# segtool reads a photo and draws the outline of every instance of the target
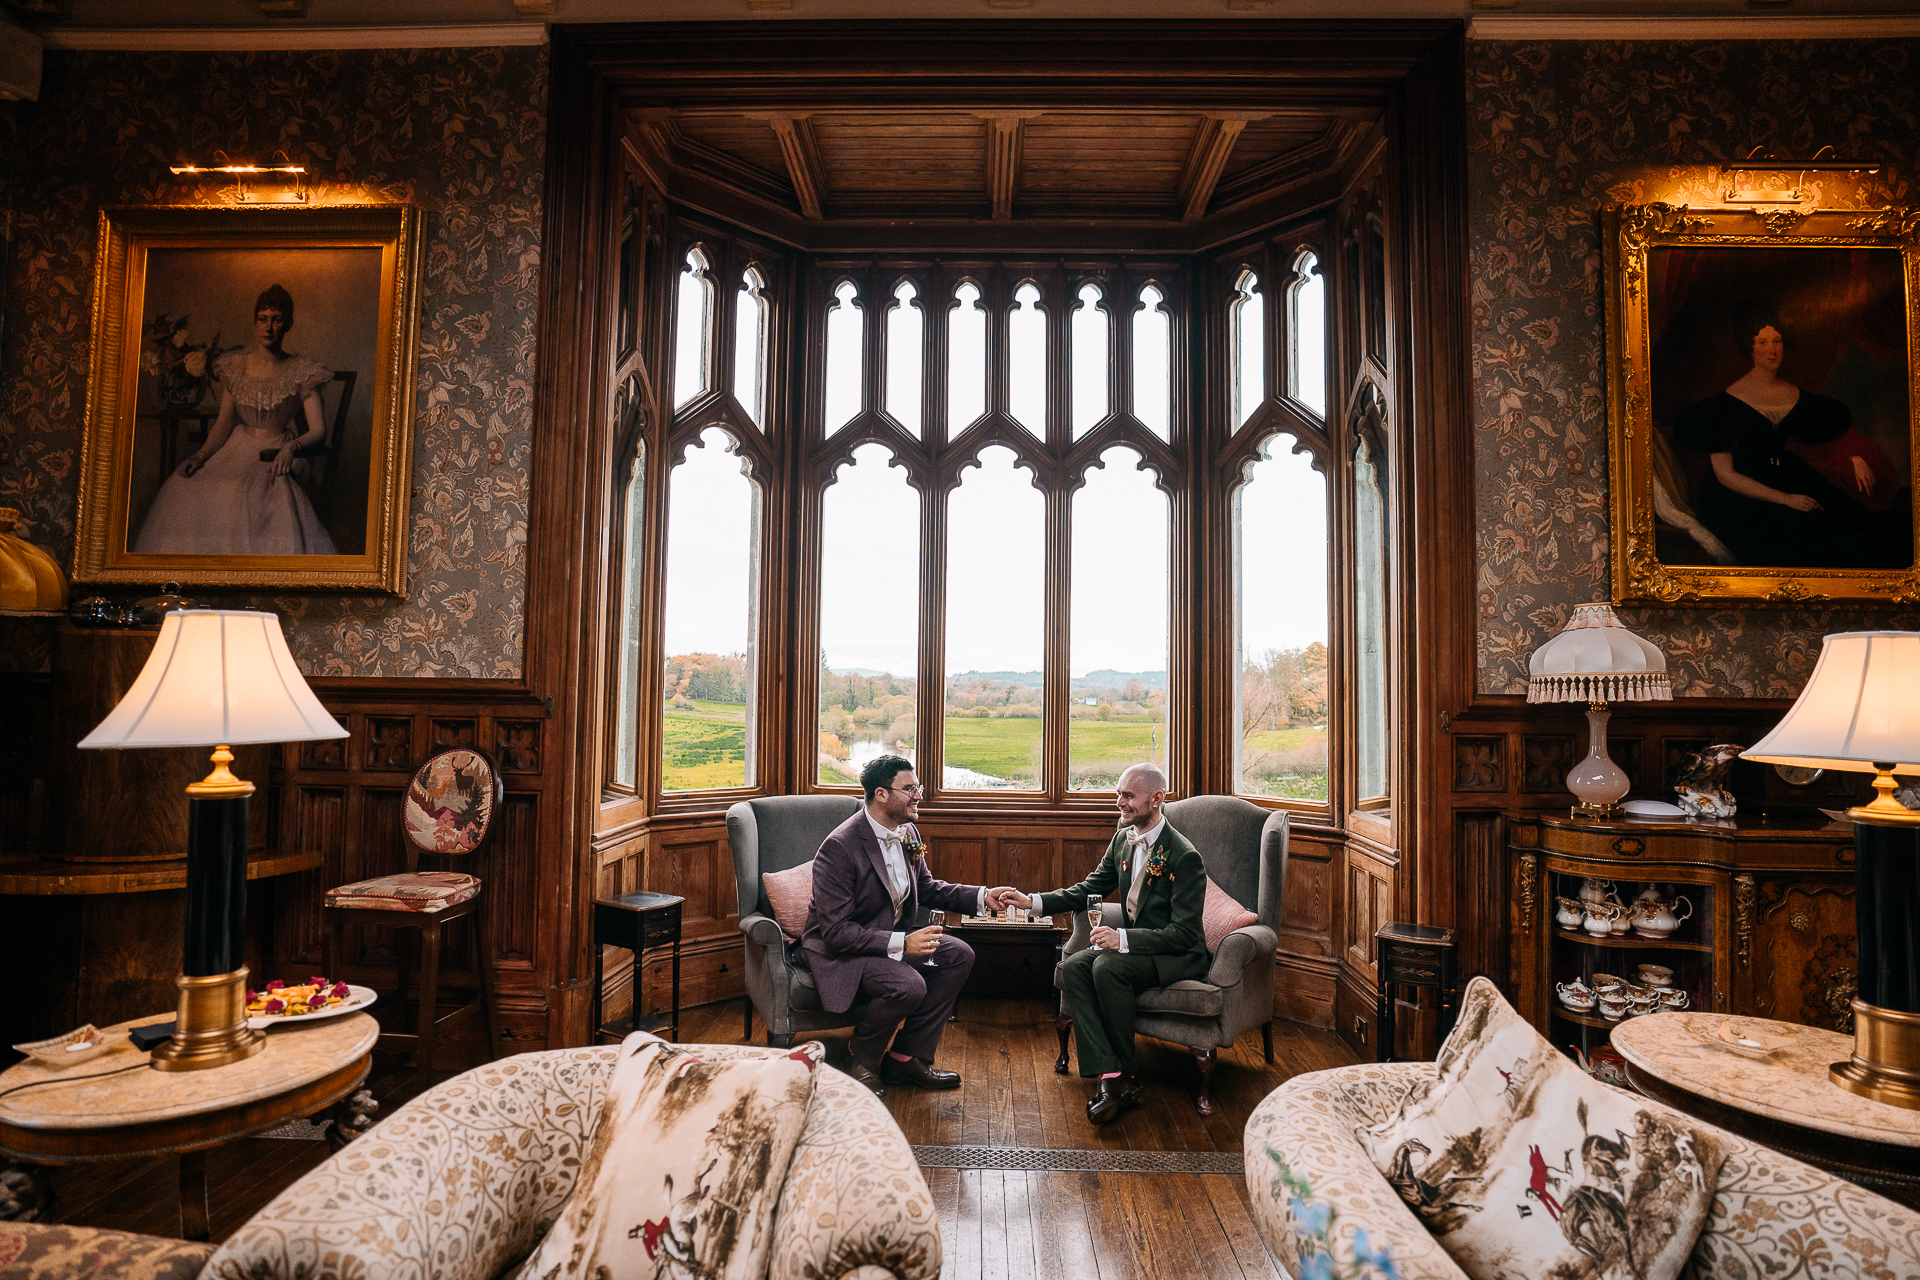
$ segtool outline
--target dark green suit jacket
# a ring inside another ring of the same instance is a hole
[[[1089,899],[1104,899],[1106,906],[1102,924],[1127,930],[1128,953],[1153,957],[1160,986],[1200,975],[1207,969],[1207,954],[1202,924],[1206,879],[1202,858],[1189,841],[1167,823],[1148,856],[1166,855],[1166,870],[1150,877],[1142,888],[1136,918],[1125,919],[1125,903],[1131,888],[1131,861],[1124,828],[1116,832],[1102,860],[1085,880],[1074,886],[1044,894],[1042,908],[1047,913],[1084,911]]]

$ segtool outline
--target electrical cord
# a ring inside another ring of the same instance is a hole
[[[145,1068],[150,1064],[143,1062],[111,1071],[72,1077],[65,1077],[31,1082],[0,1091],[0,1098],[23,1090],[54,1085],[108,1077]]]

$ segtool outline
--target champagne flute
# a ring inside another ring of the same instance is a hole
[[[1090,928],[1100,926],[1103,918],[1104,910],[1104,903],[1099,899],[1091,899],[1087,905],[1087,912]]]

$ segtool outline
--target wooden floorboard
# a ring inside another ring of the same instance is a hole
[[[1221,1052],[1213,1081],[1214,1117],[1200,1118],[1194,1106],[1200,1072],[1188,1049],[1145,1038],[1137,1045],[1144,1099],[1114,1124],[1095,1128],[1084,1118],[1093,1083],[1053,1069],[1058,1046],[1052,999],[964,998],[946,1032],[936,1065],[963,1073],[963,1087],[953,1091],[890,1088],[887,1106],[912,1145],[1237,1153],[1248,1114],[1290,1075],[1351,1063],[1351,1053],[1332,1033],[1276,1022],[1274,1063],[1266,1063],[1257,1031]],[[924,1172],[940,1218],[944,1259],[942,1276],[956,1280],[1285,1280],[1254,1225],[1243,1175],[929,1168]],[[178,1232],[178,1159],[149,1158],[60,1168],[53,1181],[61,1202],[57,1220],[165,1235]],[[325,1141],[253,1138],[208,1153],[213,1238],[220,1240],[329,1155]],[[705,1043],[743,1043],[743,1002],[732,1000],[682,1012],[682,1040]],[[377,1062],[370,1084],[385,1116],[451,1074]],[[830,1065],[847,1067],[847,1031],[820,1033]],[[754,1042],[765,1043],[765,1025],[756,1017]]]

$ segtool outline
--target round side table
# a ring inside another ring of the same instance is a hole
[[[369,1073],[378,1027],[371,1015],[357,1012],[315,1022],[272,1027],[262,1051],[237,1063],[200,1071],[122,1070],[148,1064],[150,1054],[134,1048],[124,1033],[133,1026],[167,1020],[165,1015],[135,1019],[105,1029],[121,1037],[113,1048],[76,1066],[55,1070],[30,1059],[0,1074],[0,1153],[32,1168],[180,1153],[181,1236],[205,1241],[209,1234],[204,1152],[227,1141],[259,1134],[344,1102],[346,1114],[336,1114],[335,1132],[344,1140],[364,1128],[371,1096],[352,1097]]]
[[[1920,1208],[1920,1112],[1880,1103],[1838,1088],[1827,1078],[1830,1065],[1850,1058],[1853,1037],[1803,1025],[1723,1014],[1667,1012],[1630,1019],[1614,1027],[1610,1042],[1626,1061],[1629,1079],[1644,1093],[1683,1112],[1821,1168],[1911,1207]],[[1750,1057],[1709,1044],[1722,1022],[1730,1022],[1736,1033],[1782,1046],[1766,1057]]]

